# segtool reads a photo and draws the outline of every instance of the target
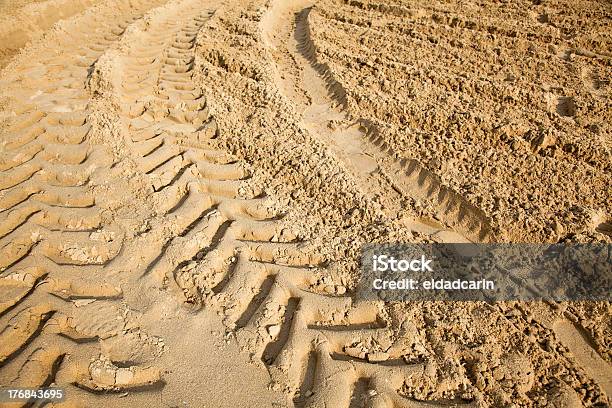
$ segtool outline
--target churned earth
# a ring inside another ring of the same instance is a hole
[[[605,407],[612,397],[612,312],[609,302],[422,302],[402,303],[357,301],[360,248],[370,242],[612,242],[611,132],[612,8],[606,1],[473,1],[325,0],[45,0],[0,3],[0,387],[63,387],[68,398],[46,406],[249,407]]]

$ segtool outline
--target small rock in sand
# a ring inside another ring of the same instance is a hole
[[[270,325],[272,326],[268,326],[267,330],[269,335],[273,338],[277,337],[280,333],[281,327],[280,329],[280,325]]]

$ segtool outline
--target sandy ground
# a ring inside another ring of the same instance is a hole
[[[611,242],[611,7],[609,2],[588,1],[480,2],[329,0],[141,0],[123,1],[0,1],[0,220],[0,386],[24,387],[59,386],[66,388],[68,400],[51,406],[218,407],[604,407],[612,396],[612,311],[609,303],[374,303],[353,301],[361,245],[374,242]]]

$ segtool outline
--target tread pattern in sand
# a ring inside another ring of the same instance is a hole
[[[477,242],[488,242],[494,239],[490,224],[484,213],[469,202],[459,194],[443,184],[439,177],[427,169],[417,159],[406,159],[396,152],[385,140],[376,124],[368,120],[358,120],[363,139],[368,142],[373,153],[378,160],[380,167],[397,189],[407,196],[417,198],[431,203],[438,217],[471,240]],[[347,93],[342,85],[335,77],[328,65],[319,61],[317,54],[316,46],[311,37],[309,18],[312,8],[306,8],[295,14],[295,34],[298,50],[324,81],[326,88],[331,100],[345,112],[350,111]]]
[[[75,23],[58,46],[40,54],[40,60],[17,72],[14,91],[24,102],[11,107],[15,113],[0,142],[0,384],[36,387],[56,383],[82,394],[148,390],[163,386],[162,370],[126,359],[113,359],[100,350],[100,345],[130,329],[124,295],[112,276],[135,274],[141,282],[168,289],[193,309],[212,307],[224,314],[226,327],[256,362],[264,366],[297,407],[339,406],[416,407],[468,405],[461,401],[418,401],[405,397],[406,386],[435,381],[435,369],[425,364],[404,361],[407,333],[389,328],[379,303],[354,303],[349,292],[331,278],[333,267],[286,225],[274,199],[265,195],[251,177],[249,165],[226,152],[216,140],[220,131],[202,90],[193,78],[199,32],[213,14],[201,0],[173,0],[143,15],[154,4],[123,6],[118,13],[90,13]],[[444,220],[477,242],[491,239],[487,221],[481,213],[414,160],[404,160],[395,154],[372,123],[361,121],[363,139],[368,140],[384,171],[404,194],[432,201]],[[155,215],[118,226],[120,215],[110,212],[98,182],[112,184],[111,175],[127,170],[120,176],[148,183],[139,195],[122,197],[144,213],[153,206]],[[348,103],[345,91],[326,65],[319,62],[308,32],[308,12],[301,12],[295,34],[302,52],[324,81],[331,96],[344,110]],[[555,332],[584,366],[599,362],[582,343],[573,326],[558,325]],[[107,133],[124,139],[111,146],[100,146],[95,122],[114,113],[118,108],[123,132]],[[116,78],[120,77],[109,93],[93,81]],[[596,370],[590,374],[609,389],[606,374]],[[142,222],[147,228],[134,232],[124,227]],[[127,150],[125,163],[114,161],[126,151],[110,151],[116,148]],[[402,7],[380,10],[402,16]],[[106,106],[110,111],[99,113],[91,107]]]
[[[391,330],[381,327],[378,304],[353,305],[350,296],[334,295],[313,289],[313,284],[325,261],[283,224],[282,216],[274,208],[274,200],[252,186],[247,166],[216,147],[215,136],[219,132],[200,89],[192,81],[196,34],[207,18],[207,13],[199,15],[188,6],[169,22],[158,21],[135,46],[126,51],[122,58],[125,74],[121,81],[123,113],[130,136],[128,143],[140,171],[146,174],[154,192],[153,200],[160,203],[158,223],[135,245],[154,249],[143,256],[139,273],[143,278],[174,290],[178,298],[195,308],[206,306],[222,308],[226,324],[253,359],[268,367],[274,379],[291,395],[298,406],[349,406],[353,398],[369,398],[381,406],[430,406],[400,397],[398,392],[408,378],[424,375],[424,365],[406,365],[401,358],[401,347],[388,344],[378,361],[375,353],[356,353],[351,346],[358,343],[373,345],[388,340]],[[374,392],[367,394],[356,385],[365,381]],[[143,69],[141,58],[148,58],[147,69]],[[338,316],[334,322],[324,322],[330,316]]]
[[[115,391],[139,388],[160,382],[161,374],[156,367],[120,366],[98,357],[97,341],[119,334],[125,327],[118,299],[122,298],[122,289],[106,281],[102,268],[119,253],[122,245],[122,235],[105,217],[89,187],[90,179],[112,165],[113,157],[106,148],[91,143],[89,136],[91,130],[88,92],[86,88],[88,69],[106,49],[119,41],[127,26],[140,17],[149,5],[135,3],[131,5],[118,5],[122,17],[118,20],[114,12],[94,10],[76,18],[73,30],[66,33],[66,43],[55,43],[40,54],[37,61],[25,69],[16,68],[15,94],[25,96],[12,108],[15,114],[0,139],[0,291],[2,298],[0,305],[0,383],[23,387],[40,387],[54,383],[64,386],[76,385],[71,393],[90,391]],[[79,39],[76,48],[71,40]]]

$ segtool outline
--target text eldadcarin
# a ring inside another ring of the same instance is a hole
[[[475,280],[467,279],[446,279],[443,277],[434,277],[433,259],[429,259],[424,255],[417,259],[398,259],[389,255],[373,255],[372,260],[372,271],[377,275],[380,273],[390,272],[392,277],[387,278],[383,277],[373,279],[372,284],[372,289],[377,290],[488,290],[495,290],[495,281],[484,279]]]
[[[360,266],[361,275],[355,294],[357,300],[412,301],[440,300],[475,301],[579,301],[583,300],[602,301],[612,301],[612,244],[602,243],[587,244],[573,243],[544,244],[522,243],[458,243],[454,244],[432,243],[379,243],[363,245]]]

